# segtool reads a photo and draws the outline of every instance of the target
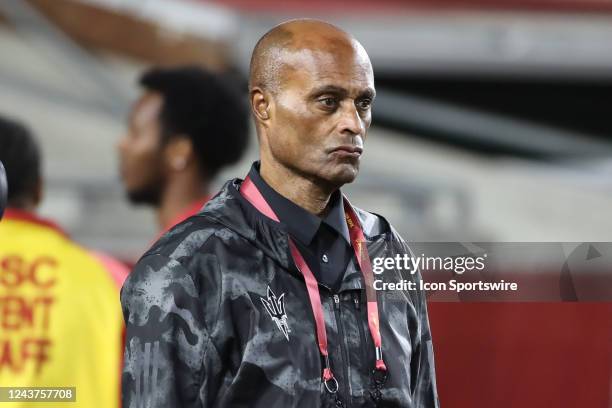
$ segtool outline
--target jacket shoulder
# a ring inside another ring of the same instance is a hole
[[[358,217],[366,237],[372,239],[375,237],[382,235],[387,235],[389,240],[397,241],[401,243],[405,242],[404,240],[393,226],[389,222],[385,217],[379,214],[366,211],[357,207],[353,207]]]
[[[169,259],[181,260],[181,258],[190,257],[197,253],[206,243],[221,236],[225,236],[232,231],[217,221],[213,218],[201,213],[190,217],[173,227],[160,237],[140,259],[153,255],[160,255]]]
[[[392,228],[386,218],[378,214],[366,211],[362,209],[357,207],[353,207],[358,218],[365,235],[368,237],[372,237],[384,234],[391,233]]]
[[[210,281],[214,281],[220,270],[218,259],[214,253],[214,249],[207,247],[219,241],[215,237],[222,230],[221,226],[206,218],[199,215],[195,215],[174,226],[159,239],[138,261],[124,283],[121,290],[121,301],[126,323],[131,320],[130,313],[144,322],[151,311],[151,306],[156,305],[163,313],[173,309],[175,304],[186,302],[196,306],[200,289],[213,287]]]

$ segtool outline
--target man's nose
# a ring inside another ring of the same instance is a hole
[[[355,105],[346,103],[342,108],[341,119],[339,124],[341,133],[349,133],[352,135],[363,135],[364,129],[364,124],[360,115]]]

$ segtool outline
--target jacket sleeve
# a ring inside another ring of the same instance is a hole
[[[439,408],[439,400],[437,390],[433,346],[427,310],[426,294],[422,290],[418,289],[410,292],[410,297],[415,308],[417,316],[417,322],[416,335],[412,338],[413,348],[413,352],[410,363],[412,397],[415,407],[424,408]],[[417,288],[419,287],[418,283],[422,278],[420,271],[417,270],[415,274],[405,278],[413,281],[417,283]],[[404,240],[400,238],[402,247],[404,252],[413,257],[415,256]]]
[[[122,377],[122,402],[124,408],[201,407],[208,405],[207,400],[215,397],[210,395],[210,388],[204,385],[204,377],[217,374],[206,370],[205,360],[215,353],[205,321],[206,314],[198,284],[186,268],[176,260],[157,254],[143,257],[125,282],[121,292],[121,300],[126,329],[123,372]]]

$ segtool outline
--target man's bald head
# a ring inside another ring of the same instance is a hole
[[[249,89],[257,87],[270,92],[275,93],[282,87],[283,77],[286,69],[297,68],[293,64],[295,55],[305,51],[320,53],[349,54],[357,54],[361,57],[369,60],[367,54],[359,42],[349,34],[334,25],[319,20],[309,19],[298,19],[285,22],[276,26],[263,35],[254,48],[250,64]]]
[[[277,26],[264,35],[253,51],[249,84],[250,101],[259,141],[262,177],[270,182],[270,177],[278,177],[279,184],[296,178],[314,183],[330,192],[344,184],[353,181],[357,175],[365,138],[371,122],[371,107],[375,96],[374,77],[369,57],[362,46],[351,36],[333,25],[315,20],[293,20]]]

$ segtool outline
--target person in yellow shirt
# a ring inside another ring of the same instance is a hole
[[[33,137],[24,126],[11,120],[0,118],[0,160],[4,163],[8,185],[7,208],[0,224],[0,387],[75,387],[76,402],[44,404],[23,399],[19,402],[11,402],[11,407],[27,407],[54,406],[115,408],[120,406],[120,373],[124,328],[119,299],[119,290],[127,274],[127,269],[109,257],[91,252],[76,244],[55,224],[36,215],[35,211],[42,198],[42,184],[39,149]]]

